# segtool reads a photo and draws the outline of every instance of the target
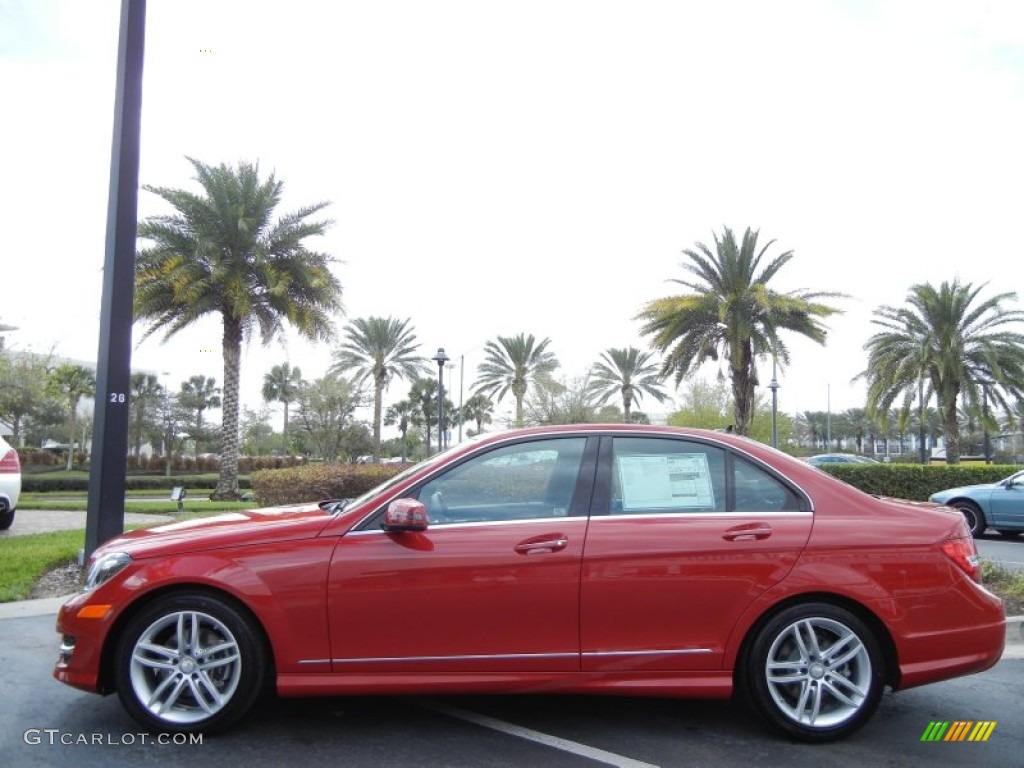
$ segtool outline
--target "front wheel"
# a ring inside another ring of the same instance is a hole
[[[964,500],[956,502],[953,506],[963,515],[973,538],[979,538],[985,531],[987,527],[983,512],[978,505],[973,502]]]
[[[876,710],[884,688],[885,672],[879,642],[866,624],[850,611],[828,603],[809,603],[789,607],[775,616],[756,634],[746,660],[747,692],[753,706],[769,723],[801,741],[824,742],[843,738],[863,726]]]
[[[199,593],[183,593],[158,600],[130,620],[120,638],[116,649],[114,675],[119,697],[126,710],[143,726],[159,731],[178,733],[221,730],[230,726],[250,709],[262,689],[266,666],[266,655],[260,638],[250,618],[225,599]]]

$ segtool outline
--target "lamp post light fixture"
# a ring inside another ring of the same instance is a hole
[[[778,437],[777,426],[777,392],[780,386],[777,380],[776,370],[777,362],[774,353],[772,359],[773,364],[772,369],[772,378],[768,387],[772,393],[772,419],[771,442],[773,448],[777,448]]]
[[[450,360],[445,352],[444,348],[439,348],[436,355],[431,359],[438,363],[438,452],[443,451],[444,439],[444,419],[443,404],[444,400],[443,379],[443,372],[445,364]]]

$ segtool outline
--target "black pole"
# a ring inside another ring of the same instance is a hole
[[[443,371],[445,363],[449,360],[443,348],[439,348],[437,353],[432,359],[437,362],[438,366],[438,452],[444,451],[444,421],[443,400],[444,396],[443,389]]]
[[[86,524],[85,553],[86,558],[102,543],[123,532],[131,352],[140,142],[146,0],[122,0],[115,91],[115,104],[99,338],[93,440]]]

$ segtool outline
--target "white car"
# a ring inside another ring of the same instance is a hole
[[[7,530],[13,522],[16,508],[21,488],[21,476],[20,461],[16,451],[0,436],[0,530]]]

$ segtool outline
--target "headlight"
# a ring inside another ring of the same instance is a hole
[[[107,581],[132,562],[132,558],[124,553],[109,553],[101,557],[92,563],[84,586],[86,590],[94,589]]]

